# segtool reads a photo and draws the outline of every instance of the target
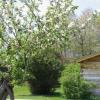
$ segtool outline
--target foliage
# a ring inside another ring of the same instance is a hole
[[[80,99],[84,100],[85,99],[92,100],[93,95],[92,94],[90,91],[91,87],[92,89],[92,84],[91,84],[87,82],[81,77],[80,72],[80,65],[78,64],[68,64],[70,65],[65,65],[65,68],[63,72],[62,73],[60,81],[61,83],[61,87],[63,90],[63,94],[67,97],[65,98],[72,99]]]
[[[98,52],[99,50],[99,37],[98,39],[99,35],[99,14],[94,12],[94,11],[90,9],[85,9],[87,10],[84,10],[80,16],[79,17],[79,18],[74,19],[73,24],[74,22],[73,28],[70,28],[74,30],[73,31],[70,38],[70,45],[71,51],[72,49],[75,55],[75,57],[79,57],[91,54],[95,52]]]
[[[13,79],[12,83],[15,83],[20,84],[28,80],[30,87],[32,93],[44,94],[53,92],[58,83],[58,79],[62,69],[63,68],[61,64],[63,59],[62,60],[63,52],[65,52],[71,48],[77,56],[77,52],[82,55],[82,56],[86,54],[90,54],[93,52],[98,50],[94,50],[95,46],[100,44],[100,42],[97,43],[98,39],[100,41],[99,37],[100,35],[94,33],[99,33],[100,21],[100,15],[93,14],[93,12],[84,11],[87,12],[81,16],[77,19],[75,19],[75,26],[73,27],[69,27],[71,22],[72,20],[73,22],[74,12],[76,8],[77,10],[77,6],[73,5],[72,0],[49,0],[50,4],[48,8],[46,13],[44,15],[40,15],[39,5],[40,6],[41,6],[42,0],[0,0],[0,66],[9,67],[9,74],[8,76],[8,73],[4,74],[0,73],[0,76],[5,76],[3,77],[9,76],[10,74],[10,78]],[[61,81],[61,85],[63,89],[64,93],[67,97],[68,98],[76,98],[90,99],[91,97],[91,93],[87,90],[89,90],[91,86],[80,76],[80,70],[79,65],[68,65],[62,73]]]
[[[40,60],[41,62],[43,58],[44,60],[44,51],[48,48],[52,49],[52,51],[60,56],[56,59],[58,59],[62,56],[62,52],[68,45],[69,32],[68,25],[70,21],[72,14],[73,16],[74,11],[77,7],[72,4],[72,0],[54,0],[52,1],[50,0],[50,5],[47,10],[46,14],[41,16],[39,10],[39,6],[41,6],[42,1],[40,0],[21,0],[18,2],[19,1],[7,0],[8,1],[4,0],[6,1],[1,1],[0,4],[1,5],[0,10],[2,11],[0,17],[1,15],[0,22],[4,28],[3,27],[3,32],[1,28],[0,29],[0,36],[2,35],[3,38],[1,38],[2,42],[2,48],[0,51],[0,62],[1,66],[10,66],[11,71],[11,75],[16,83],[24,82],[22,81],[28,77],[34,78],[33,73],[31,73],[31,70],[27,70],[33,68],[30,66],[35,60],[37,64],[38,62],[37,58],[38,60],[40,56]],[[56,61],[52,60],[54,58],[49,58],[51,59],[50,63],[57,63]],[[21,5],[17,5],[17,1],[19,4]],[[51,56],[49,55],[47,54],[47,56]],[[54,65],[52,64],[51,64],[52,66]],[[43,56],[42,55],[43,52]]]
[[[36,55],[38,56],[33,57],[33,61],[32,62],[28,68],[29,71],[31,76],[33,76],[33,78],[31,77],[29,77],[28,81],[30,86],[31,92],[34,94],[49,94],[53,92],[54,92],[54,91],[58,84],[58,79],[60,75],[62,68],[60,61],[55,53],[50,50],[45,50],[47,51],[43,51],[41,55]]]

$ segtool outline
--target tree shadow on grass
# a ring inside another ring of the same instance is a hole
[[[57,92],[55,92],[55,93],[47,95],[43,95],[46,96],[47,96],[50,97],[48,96],[53,97],[61,97],[61,93]]]
[[[36,94],[32,95],[31,94],[29,95],[17,95],[20,96],[38,96],[51,97],[62,97],[61,93],[57,92],[54,92],[56,93],[45,95],[40,94],[38,95],[34,95]]]

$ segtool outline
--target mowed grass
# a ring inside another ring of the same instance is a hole
[[[24,86],[15,86],[14,89],[14,94],[15,92],[14,96],[15,94],[15,99],[19,99],[32,100],[67,100],[65,99],[59,94],[61,93],[60,89],[57,89],[57,90],[54,95],[49,96],[43,95],[31,95],[31,94],[27,85],[22,85]],[[94,100],[100,100],[100,96],[97,96],[97,99]]]
[[[24,85],[25,86],[16,86],[14,87],[14,91],[15,95],[14,93],[16,99],[20,99],[33,100],[67,100],[63,98],[60,94],[59,92],[58,94],[58,91],[54,93],[56,94],[48,96],[42,95],[31,95],[30,91],[29,90],[28,86]]]

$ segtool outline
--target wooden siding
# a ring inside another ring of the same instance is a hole
[[[85,63],[81,63],[81,68],[90,69],[100,69],[100,62],[83,62]]]
[[[86,62],[82,64],[82,74],[84,78],[85,79],[96,84],[98,88],[99,86],[100,88],[100,62]]]
[[[78,62],[81,64],[81,73],[83,76],[85,80],[86,78],[86,80],[95,84],[97,88],[92,91],[95,91],[95,94],[98,88],[99,93],[98,91],[97,94],[98,92],[100,96],[100,53],[94,55],[93,55],[92,55],[85,57],[81,58]]]

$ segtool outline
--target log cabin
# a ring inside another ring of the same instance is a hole
[[[78,62],[79,63],[81,64],[81,72],[84,78],[89,81],[94,83],[95,85],[96,83],[96,89],[94,90],[96,94],[99,94],[100,96],[100,52],[98,53],[96,53],[91,55],[85,56],[79,59]]]

